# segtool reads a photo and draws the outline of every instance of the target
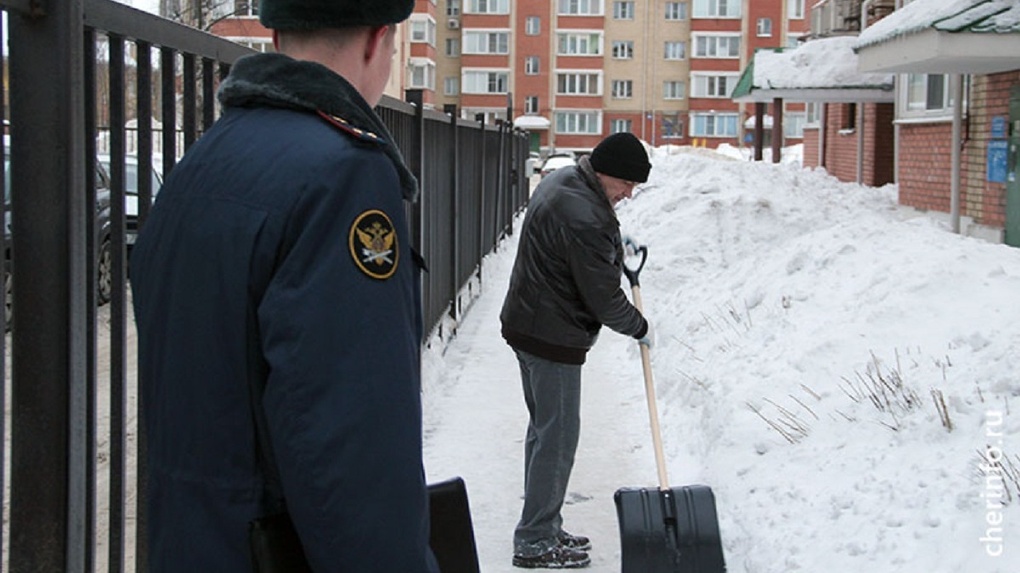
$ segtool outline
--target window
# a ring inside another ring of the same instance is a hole
[[[559,73],[557,76],[557,94],[566,95],[601,95],[601,75],[598,73]]]
[[[600,113],[593,111],[561,111],[555,113],[555,125],[557,133],[566,134],[599,134],[601,131],[601,120]]]
[[[663,114],[662,118],[661,131],[663,138],[671,139],[682,138],[683,136],[683,120],[681,120],[679,114],[675,113],[673,114]]]
[[[409,21],[411,38],[409,39],[413,43],[427,43],[435,47],[436,29],[436,23],[431,19],[426,17],[413,19]]]
[[[742,0],[693,0],[693,18],[739,18],[741,15],[741,4]]]
[[[737,114],[726,114],[694,113],[691,117],[691,137],[736,137],[737,133],[737,124],[738,118]]]
[[[450,96],[454,96],[459,94],[459,77],[445,77],[444,80],[444,95]]]
[[[857,128],[857,103],[849,103],[843,105],[843,113],[839,122],[839,128],[842,131],[853,131],[853,129]]]
[[[946,75],[924,74],[908,74],[906,85],[906,111],[912,115],[942,115],[942,112],[948,112],[952,105],[951,96]]]
[[[635,3],[632,1],[615,1],[613,4],[613,18],[619,20],[633,20],[635,16]]]
[[[525,59],[525,65],[524,67],[526,75],[535,75],[539,74],[540,70],[540,58],[537,56],[526,56]]]
[[[663,98],[669,100],[676,100],[684,98],[686,89],[684,81],[665,81],[664,84]]]
[[[665,20],[670,21],[679,21],[687,19],[687,2],[667,2],[665,5]]]
[[[412,58],[408,63],[408,83],[411,88],[418,88],[434,90],[435,84],[435,65],[432,61],[423,59]]]
[[[461,0],[447,0],[447,4],[446,13],[447,16],[459,16],[461,9]]]
[[[719,36],[699,35],[694,35],[695,49],[694,57],[707,58],[739,58],[740,54],[740,35],[723,35]]]
[[[762,37],[772,37],[772,19],[764,17],[757,20],[757,36]]]
[[[271,52],[275,51],[270,38],[259,39],[251,38],[228,38],[229,39],[256,51],[263,52]]]
[[[479,14],[509,14],[509,10],[510,0],[468,0],[468,13]]]
[[[471,31],[463,33],[463,54],[509,54],[509,32],[481,31]]]
[[[509,75],[508,71],[467,70],[463,72],[463,83],[462,87],[463,93],[470,94],[503,94],[507,92],[509,83],[508,80]]]
[[[616,99],[628,99],[632,97],[632,88],[633,84],[632,80],[613,80],[612,85],[612,97]]]
[[[597,32],[591,32],[589,33],[562,33],[558,34],[558,55],[590,55],[594,56],[602,54],[602,34]]]
[[[558,0],[558,9],[557,13],[560,15],[590,15],[599,16],[603,14],[602,7],[602,0]]]
[[[613,41],[612,55],[614,59],[632,59],[634,52],[634,41]]]
[[[541,21],[540,17],[536,16],[528,16],[525,21],[525,34],[532,36],[539,35],[541,32]]]
[[[734,74],[728,75],[700,75],[692,74],[692,97],[713,98],[728,98],[738,82],[738,76]]]
[[[258,16],[259,12],[259,0],[234,0],[234,7],[233,16]]]
[[[681,60],[685,58],[685,43],[680,41],[666,41],[664,47],[664,58],[667,60]]]
[[[804,10],[805,4],[804,0],[787,0],[787,13],[789,19],[804,19]]]
[[[803,133],[806,121],[806,114],[801,112],[786,112],[783,117],[783,129],[785,137],[790,138],[803,138]]]
[[[445,40],[445,52],[446,56],[453,57],[458,57],[460,54],[460,38],[449,38]]]
[[[524,110],[526,114],[535,114],[539,113],[539,96],[526,96],[524,103]]]
[[[628,119],[612,119],[610,125],[610,129],[611,133],[624,133],[631,132],[632,126],[632,120]]]
[[[806,117],[805,121],[806,125],[817,127],[820,124],[821,114],[824,104],[822,103],[811,102],[806,105]]]

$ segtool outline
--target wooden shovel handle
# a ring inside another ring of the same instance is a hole
[[[639,344],[644,376],[644,381],[657,468],[660,490],[666,491],[670,489],[668,479],[664,456],[655,391],[650,361],[650,350],[647,345]],[[632,291],[634,306],[643,313],[639,284],[633,284]]]

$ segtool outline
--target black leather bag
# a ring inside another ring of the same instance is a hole
[[[284,512],[253,520],[249,525],[249,537],[254,573],[311,573],[311,569],[307,561],[299,538],[288,513]]]

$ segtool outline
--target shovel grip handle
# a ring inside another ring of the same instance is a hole
[[[631,269],[624,264],[623,271],[629,282],[632,288],[639,286],[639,274],[645,263],[648,253],[647,246],[641,245],[635,252],[641,254],[641,258],[640,263],[636,269]]]

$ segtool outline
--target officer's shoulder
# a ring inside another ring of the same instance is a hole
[[[344,134],[358,141],[375,144],[381,144],[385,141],[380,136],[370,131],[356,127],[340,116],[331,114],[320,110],[317,113],[322,119],[334,128],[340,133]]]

